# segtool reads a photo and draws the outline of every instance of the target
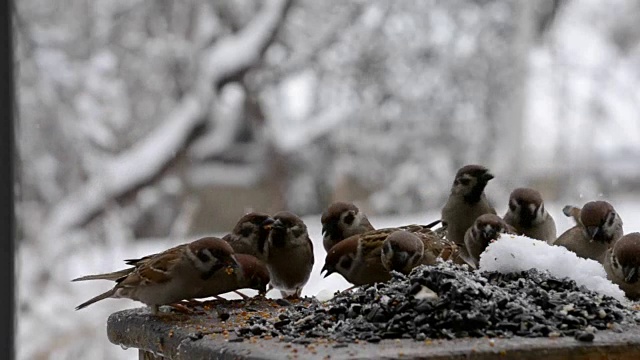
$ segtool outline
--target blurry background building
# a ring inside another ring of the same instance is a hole
[[[240,215],[250,210],[272,212],[286,208],[302,215],[318,214],[333,200],[354,200],[371,215],[429,212],[441,208],[457,168],[468,163],[483,163],[497,175],[488,192],[500,210],[514,186],[536,186],[548,201],[581,203],[579,199],[640,192],[640,3],[636,1],[560,0],[448,0],[358,1],[268,0],[203,1],[23,0],[16,3],[15,19],[19,121],[18,143],[20,151],[18,201],[20,256],[20,342],[29,337],[31,346],[18,351],[24,359],[57,356],[95,357],[100,351],[76,344],[78,335],[91,336],[82,326],[48,319],[47,309],[69,308],[69,255],[83,249],[96,253],[143,239],[181,241],[198,235],[227,232]],[[33,337],[34,328],[56,331],[56,337]],[[121,265],[110,258],[128,255],[109,253],[110,267]],[[50,307],[34,302],[49,298]]]

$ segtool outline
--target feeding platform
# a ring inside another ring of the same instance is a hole
[[[243,328],[251,316],[262,316],[275,319],[291,305],[280,306],[276,301],[267,299],[252,299],[247,302],[238,300],[225,302],[213,301],[197,307],[198,313],[188,315],[176,313],[169,313],[158,316],[151,315],[147,309],[142,308],[122,311],[112,314],[108,321],[108,336],[112,343],[140,350],[140,359],[294,359],[361,359],[365,358],[404,359],[624,359],[640,359],[640,327],[621,328],[616,331],[608,330],[596,332],[592,342],[577,341],[574,337],[538,338],[516,337],[508,338],[466,338],[446,340],[383,339],[374,343],[363,341],[345,343],[320,338],[296,342],[283,341],[279,338],[262,334],[239,338],[233,329]],[[309,305],[305,299],[292,305]]]
[[[557,279],[545,272],[532,269],[518,273],[472,272],[456,267],[449,263],[417,268],[409,276],[395,273],[392,280],[339,293],[324,304],[313,298],[286,301],[258,297],[247,300],[210,301],[193,305],[191,314],[170,312],[155,316],[145,309],[122,311],[109,316],[108,333],[110,341],[118,345],[140,349],[142,358],[199,359],[221,358],[226,359],[343,359],[366,358],[407,359],[610,359],[640,359],[640,314],[637,304],[589,290],[570,279]]]

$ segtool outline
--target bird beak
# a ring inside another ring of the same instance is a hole
[[[480,178],[486,182],[487,182],[492,179],[495,178],[493,177],[495,176],[488,172],[485,172]]]
[[[598,233],[599,231],[599,227],[595,226],[589,226],[585,228],[588,234],[590,239],[593,240]]]
[[[496,231],[494,228],[486,228],[484,229],[483,230],[483,234],[486,239],[493,239],[495,236],[497,232]]]
[[[639,276],[637,267],[627,267],[625,272],[625,282],[631,284],[636,283],[638,280]]]
[[[272,222],[271,227],[273,230],[274,228],[278,229],[282,229],[285,228],[284,224],[282,223],[280,219],[278,219]]]
[[[332,267],[326,264],[325,264],[321,271],[321,276],[322,274],[322,273],[326,271],[326,274],[323,275],[323,278],[325,278],[329,276],[330,275],[335,272]]]
[[[223,263],[224,265],[233,269],[237,269],[242,267],[241,266],[237,259],[236,259],[234,255],[231,255],[229,259],[226,259]]]
[[[275,221],[273,218],[269,217],[261,223],[262,228],[266,230],[271,230],[272,226]]]

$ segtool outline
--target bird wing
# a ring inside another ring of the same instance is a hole
[[[166,251],[155,255],[142,258],[143,261],[139,261],[134,271],[125,277],[118,280],[118,287],[140,286],[141,285],[165,283],[172,279],[171,272],[172,274],[173,269],[180,261],[182,255],[182,251],[177,251],[181,249],[172,248],[173,251]]]

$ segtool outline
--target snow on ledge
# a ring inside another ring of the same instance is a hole
[[[490,244],[480,257],[479,271],[494,271],[502,273],[508,273],[524,271],[534,268],[544,271],[548,271],[550,275],[561,279],[567,277],[575,281],[579,286],[584,285],[587,289],[616,298],[620,301],[626,301],[624,293],[618,286],[610,282],[606,277],[606,272],[601,264],[593,260],[580,258],[574,253],[563,247],[550,245],[543,241],[532,239],[524,236],[506,235]]]

